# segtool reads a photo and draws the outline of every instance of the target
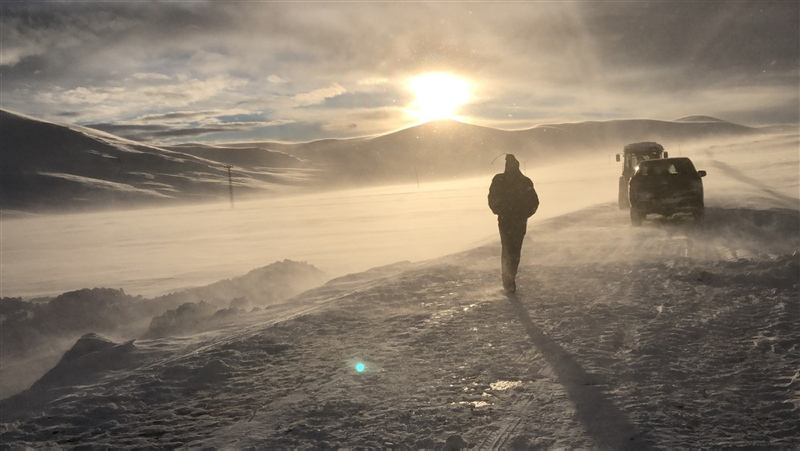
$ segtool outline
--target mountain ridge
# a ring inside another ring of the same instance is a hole
[[[0,201],[4,209],[29,212],[89,210],[105,207],[121,207],[125,208],[167,201],[211,201],[227,198],[228,171],[224,163],[144,143],[140,143],[85,127],[52,123],[33,119],[28,116],[0,110],[2,156]],[[263,189],[272,184],[287,184],[280,175],[264,171],[234,171],[237,189],[245,192]]]
[[[413,183],[414,179],[432,181],[480,175],[490,172],[492,159],[502,153],[515,153],[519,159],[541,164],[588,155],[600,151],[614,153],[630,142],[656,141],[668,147],[688,141],[721,136],[768,133],[782,128],[753,128],[706,116],[689,116],[672,121],[637,119],[550,124],[519,130],[503,130],[451,120],[431,121],[381,135],[341,139],[326,139],[300,143],[282,143],[267,141],[219,143],[188,143],[162,146],[139,142],[82,126],[59,124],[0,109],[2,154],[2,209],[8,211],[32,212],[89,210],[105,207],[125,208],[164,203],[226,201],[229,194],[229,181],[238,196],[263,195],[298,188],[313,190],[396,183]]]

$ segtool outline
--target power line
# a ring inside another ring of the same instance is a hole
[[[231,170],[232,166],[230,165],[226,165],[225,167],[227,168],[228,172],[229,186],[230,204],[230,208],[233,209],[234,207],[234,193],[233,189],[232,180]]]

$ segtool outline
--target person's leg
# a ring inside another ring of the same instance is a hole
[[[515,279],[511,274],[511,257],[509,251],[511,247],[509,243],[511,239],[508,234],[501,231],[500,234],[500,242],[503,246],[503,250],[500,254],[500,266],[503,276],[503,288],[508,289],[510,282]]]
[[[514,278],[510,276],[511,272],[511,259],[509,251],[511,247],[512,238],[511,237],[508,228],[502,223],[499,224],[502,249],[501,254],[501,261],[502,281],[504,289],[508,290],[510,282]]]
[[[515,227],[515,229],[510,233],[509,242],[508,256],[509,274],[510,280],[514,281],[517,273],[519,264],[521,257],[521,248],[523,243],[525,232],[524,228]]]
[[[506,290],[511,292],[515,292],[516,288],[515,280],[521,256],[521,249],[526,229],[526,220],[521,220],[510,221],[506,220],[500,222],[500,229],[502,249],[501,260],[503,285]]]

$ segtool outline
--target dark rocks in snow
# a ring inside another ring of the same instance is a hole
[[[143,337],[149,339],[170,336],[188,335],[212,328],[222,321],[244,315],[246,311],[236,307],[232,307],[224,309],[219,309],[215,306],[204,301],[197,303],[185,303],[174,310],[170,310],[152,320],[149,328]]]
[[[215,320],[219,320],[232,317],[235,317],[245,313],[244,310],[240,309],[236,307],[230,307],[230,308],[218,310],[218,311],[214,313],[213,318]]]
[[[132,340],[128,342],[120,344],[94,333],[83,335],[76,343],[62,358],[60,362],[35,383],[30,389],[34,391],[56,387],[84,384],[96,379],[103,372],[122,369],[136,362],[137,358],[134,352],[136,348]]]
[[[232,307],[245,308],[241,305],[247,301],[253,306],[264,306],[284,300],[309,289],[320,285],[326,281],[327,277],[323,271],[305,262],[297,262],[290,260],[284,260],[259,268],[255,269],[242,276],[227,279],[202,287],[194,288],[156,298],[156,300],[165,300],[172,301],[178,299],[182,300],[177,305],[187,302],[198,302],[203,301],[221,306],[228,305]]]
[[[55,365],[63,353],[82,335],[92,332],[133,339],[145,331],[150,319],[163,311],[164,307],[141,297],[128,295],[121,290],[105,288],[94,288],[71,291],[50,299],[26,301],[16,298],[4,298],[0,300],[0,315],[2,322],[0,329],[0,359],[3,363],[0,369],[0,397],[5,397],[29,387],[31,383]],[[25,371],[14,365],[24,361]]]
[[[0,357],[4,364],[0,375],[1,397],[5,397],[22,390],[54,364],[69,345],[83,335],[91,332],[124,338],[146,337],[150,338],[191,333],[214,325],[208,320],[216,314],[218,320],[235,317],[247,311],[279,302],[324,283],[327,277],[321,270],[307,263],[284,260],[251,271],[243,276],[227,279],[207,286],[194,288],[150,299],[127,294],[121,289],[101,288],[83,289],[64,293],[54,298],[35,301],[26,301],[19,298],[0,298],[0,315],[2,322],[0,329]],[[43,359],[35,374],[12,374],[10,363],[19,360],[28,360],[35,356]],[[229,305],[230,309],[219,309]]]
[[[279,302],[319,285],[325,281],[325,273],[312,265],[302,262],[284,260],[264,267],[255,269],[242,276],[224,280],[207,286],[191,289],[157,298],[171,303],[178,299],[185,300],[178,309],[168,311],[152,320],[144,338],[151,338],[192,333],[214,326],[214,322],[243,315],[250,306],[261,307]],[[228,309],[219,309],[217,305],[230,305]]]
[[[115,343],[95,333],[90,333],[81,337],[72,348],[63,355],[61,362],[69,362],[91,353],[100,351],[117,345]]]
[[[462,449],[469,448],[469,444],[459,435],[450,435],[445,442],[445,448],[444,446],[445,451],[449,451],[458,450]]]
[[[193,385],[210,384],[229,378],[233,371],[233,369],[220,359],[216,359],[210,361],[205,365],[194,372],[191,381]]]
[[[184,303],[174,310],[170,310],[159,316],[153,318],[147,332],[143,338],[154,338],[173,335],[178,335],[191,333],[199,329],[206,321],[212,317],[217,310],[217,307],[204,301],[197,303]]]
[[[236,308],[244,310],[248,309],[250,307],[251,303],[246,297],[236,297],[231,300],[229,307],[232,308]]]
[[[1,359],[10,359],[28,357],[38,349],[52,347],[53,343],[64,340],[73,341],[82,335],[91,332],[111,334],[119,336],[134,336],[142,331],[153,316],[160,313],[164,308],[139,296],[128,295],[122,290],[106,288],[94,288],[67,292],[47,301],[39,302],[22,301],[16,298],[3,298],[0,302],[0,314],[4,319],[0,334],[2,345]]]

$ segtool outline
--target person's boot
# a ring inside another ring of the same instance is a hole
[[[503,287],[507,293],[515,293],[516,289],[516,287],[515,280],[512,278],[504,275],[503,280]]]

